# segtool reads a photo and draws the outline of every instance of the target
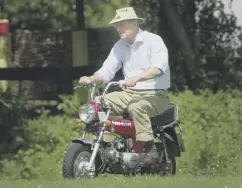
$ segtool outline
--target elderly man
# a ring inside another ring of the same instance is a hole
[[[168,51],[161,37],[150,32],[140,29],[139,24],[143,23],[144,19],[137,16],[133,7],[128,7],[116,10],[116,15],[110,22],[110,24],[115,24],[120,38],[114,45],[110,53],[100,69],[91,76],[89,77],[81,77],[79,83],[86,84],[94,81],[97,83],[106,83],[113,79],[117,71],[122,67],[123,74],[125,78],[124,88],[122,91],[114,92],[107,94],[105,99],[107,103],[112,104],[112,109],[115,114],[120,115],[123,113],[123,109],[127,109],[135,124],[136,130],[136,141],[134,145],[134,152],[139,153],[142,159],[141,166],[144,166],[152,164],[156,162],[158,158],[158,154],[154,142],[154,138],[151,125],[150,118],[163,113],[168,103],[167,90],[170,86],[170,71],[168,61]]]

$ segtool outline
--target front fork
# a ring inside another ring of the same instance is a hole
[[[105,123],[107,120],[109,116],[111,110],[109,109],[107,112],[107,113],[104,119],[99,121],[103,124],[103,125],[98,138],[94,145],[94,148],[92,153],[91,158],[88,164],[87,170],[90,171],[95,159],[100,146],[100,144],[102,140],[105,129]]]

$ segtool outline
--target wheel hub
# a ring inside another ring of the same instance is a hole
[[[164,175],[168,176],[172,174],[172,165],[170,161],[166,161],[168,162],[158,163],[160,164],[155,164],[151,166],[151,171],[152,173],[156,173],[160,175]]]
[[[74,175],[76,179],[79,179],[83,177],[94,177],[95,168],[95,164],[93,164],[89,172],[88,170],[88,166],[90,158],[86,156],[84,156],[81,152],[77,157],[74,163]]]

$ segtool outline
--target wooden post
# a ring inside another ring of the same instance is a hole
[[[0,68],[7,68],[8,66],[9,56],[10,52],[9,47],[9,23],[7,19],[1,19],[0,22]],[[0,89],[3,93],[7,91],[8,86],[8,82],[7,80],[4,80],[0,81]]]
[[[76,3],[76,20],[77,28],[80,29],[85,29],[85,25],[84,14],[84,0],[77,0],[75,1]]]
[[[87,42],[88,44],[87,37],[87,33],[85,29],[84,10],[84,0],[76,0],[76,18],[77,30],[72,32],[72,52],[73,66],[76,67],[83,66],[87,65],[88,58],[88,49]]]
[[[76,0],[76,20],[77,30],[72,32],[72,51],[73,67],[82,67],[86,65],[88,65],[88,49],[87,32],[85,27],[84,8],[84,0]],[[88,94],[86,90],[81,90],[83,91],[79,94],[82,98],[86,96]],[[74,80],[73,84],[76,85],[78,84],[79,79],[75,80]]]

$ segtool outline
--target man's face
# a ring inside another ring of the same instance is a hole
[[[128,41],[132,40],[136,34],[137,30],[137,22],[132,20],[133,21],[124,21],[116,23],[116,27],[119,34],[121,40],[122,39]]]

